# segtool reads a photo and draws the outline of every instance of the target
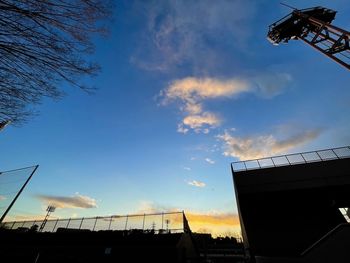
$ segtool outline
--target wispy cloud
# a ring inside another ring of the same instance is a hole
[[[285,153],[290,150],[296,147],[307,143],[317,138],[320,134],[321,130],[318,129],[314,130],[305,130],[296,134],[290,135],[288,137],[281,139],[276,138],[273,134],[265,135],[261,135],[253,137],[244,137],[232,136],[227,130],[222,134],[216,137],[223,142],[223,146],[224,150],[223,154],[226,156],[230,156],[238,158],[241,160],[245,160],[254,159]]]
[[[6,221],[39,221],[44,220],[45,216],[46,215],[42,215],[24,214],[17,214],[13,215],[10,215],[6,217]],[[52,215],[51,214],[50,219],[57,218],[54,215]]]
[[[278,95],[284,91],[284,90],[292,80],[292,76],[290,74],[286,73],[272,72],[274,73],[271,72],[267,73],[259,74],[256,76],[252,77],[252,80],[255,85],[256,91],[257,93],[266,98],[270,98],[275,96]]]
[[[232,97],[232,96],[248,90],[247,82],[237,79],[231,79],[223,80],[212,78],[202,78],[188,77],[183,79],[173,81],[166,90],[164,95],[166,99],[171,100],[176,99],[180,99],[186,102],[186,111],[194,114],[198,113],[202,111],[201,106],[197,102],[202,100],[207,99],[223,97]]]
[[[73,196],[70,197],[62,196],[38,195],[36,197],[41,200],[48,204],[52,205],[58,208],[82,208],[86,209],[91,208],[95,208],[97,207],[96,200],[92,198],[87,196],[81,195],[77,193]]]
[[[177,100],[181,102],[180,109],[185,115],[181,123],[178,124],[178,132],[183,133],[187,133],[191,129],[198,133],[209,133],[209,130],[219,126],[222,121],[218,114],[208,111],[203,110],[203,106],[202,103],[207,100],[226,97],[226,98],[234,96],[249,90],[249,86],[247,82],[237,79],[222,80],[213,78],[199,78],[190,77],[173,81],[167,88],[161,91],[160,95],[162,99],[162,104],[165,105],[172,101],[176,101]]]
[[[209,112],[203,112],[203,114],[199,115],[192,115],[186,116],[183,120],[183,125],[195,130],[197,132],[203,131],[205,133],[208,131],[205,129],[200,129],[204,126],[211,127],[217,127],[221,122],[220,118],[213,113]]]
[[[183,167],[184,170],[190,171],[193,170],[189,167]]]
[[[192,130],[197,133],[202,133],[207,134],[212,129],[219,127],[223,123],[223,119],[219,114],[204,109],[204,104],[206,101],[225,98],[234,98],[244,93],[249,93],[262,98],[271,98],[283,92],[292,80],[291,75],[286,73],[270,72],[264,72],[246,79],[238,78],[222,79],[205,77],[205,78],[188,77],[172,81],[168,86],[160,92],[161,104],[166,105],[172,102],[177,102],[180,110],[184,116],[182,120],[178,125],[177,132],[185,134]]]
[[[203,182],[197,181],[195,180],[191,180],[193,181],[189,181],[187,182],[189,185],[201,188],[205,187],[207,185]]]
[[[210,164],[215,164],[215,161],[214,161],[209,158],[205,158],[205,161],[209,163]]]
[[[0,201],[6,200],[8,198],[6,196],[0,195]]]
[[[139,1],[135,6],[138,12],[139,18],[144,19],[145,23],[140,36],[140,46],[135,52],[131,58],[131,62],[146,70],[161,71],[168,71],[184,64],[188,65],[194,70],[209,70],[220,66],[226,58],[221,51],[225,42],[230,38],[230,42],[242,51],[245,46],[244,44],[250,35],[249,23],[255,11],[254,4],[243,0],[219,1],[204,0],[200,1],[190,1],[182,0],[178,1],[166,0],[161,1]],[[215,49],[211,48],[213,44],[219,47]]]

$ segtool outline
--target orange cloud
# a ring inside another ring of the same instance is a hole
[[[198,224],[219,225],[223,225],[234,226],[239,225],[239,221],[238,216],[232,213],[217,213],[209,214],[200,213],[186,212],[185,214],[187,218],[190,223]]]
[[[284,139],[279,139],[272,135],[264,135],[253,137],[247,137],[243,138],[241,137],[233,136],[227,131],[223,134],[217,136],[217,138],[223,142],[224,146],[224,155],[227,156],[237,157],[241,160],[247,160],[256,159],[279,154],[285,153],[289,150],[301,145],[303,145],[315,139],[320,135],[321,131],[318,129],[314,130],[303,130],[297,134],[291,135]]]
[[[81,195],[77,193],[75,195],[70,197],[62,196],[37,195],[37,198],[43,201],[56,207],[57,208],[81,208],[86,209],[91,208],[95,208],[97,207],[96,200],[90,197],[82,195]]]
[[[240,236],[240,227],[238,215],[231,213],[204,213],[186,212],[185,214],[188,221],[191,229],[193,232],[204,233],[209,233],[215,236]]]

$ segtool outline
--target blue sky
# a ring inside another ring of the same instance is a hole
[[[246,159],[349,145],[350,76],[347,70],[301,42],[291,40],[287,45],[273,46],[266,40],[267,26],[291,11],[276,1],[213,1],[117,1],[109,38],[95,38],[96,51],[92,58],[102,65],[102,71],[96,78],[82,80],[98,88],[94,96],[61,84],[67,95],[60,101],[45,100],[35,108],[41,113],[21,127],[8,126],[0,133],[1,153],[1,171],[37,164],[41,165],[11,213],[10,218],[29,218],[43,215],[49,202],[62,206],[53,214],[58,217],[128,214],[146,211],[184,210],[190,214],[212,217],[215,223],[206,227],[215,229],[225,217],[232,218],[232,225],[226,224],[220,230],[237,231],[236,208],[229,162]],[[350,30],[348,0],[330,1],[288,1],[290,5],[303,8],[321,5],[338,11],[334,24]]]

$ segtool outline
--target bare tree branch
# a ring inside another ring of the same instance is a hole
[[[83,56],[93,52],[94,47],[89,38],[94,34],[106,34],[106,28],[102,23],[110,18],[112,10],[112,2],[105,0],[0,0],[0,123],[6,121],[16,124],[24,122],[32,113],[30,105],[40,103],[43,97],[60,98],[64,92],[58,87],[63,81],[86,91],[92,89],[81,84],[78,80],[84,76],[94,76],[99,70],[99,66],[95,63],[88,62]]]

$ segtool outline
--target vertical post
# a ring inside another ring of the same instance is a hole
[[[163,229],[164,216],[164,212],[162,212],[162,228],[161,228],[163,231],[164,227]]]
[[[261,167],[259,160],[257,158],[257,162],[260,169]]]
[[[57,219],[52,231],[53,232],[54,232],[59,220],[60,219]]]
[[[79,231],[81,228],[82,224],[84,220],[84,216],[81,220],[81,222],[79,226]]]
[[[98,219],[98,217],[96,217],[95,222],[93,228],[92,232],[93,230],[94,232],[96,224]]]
[[[10,210],[16,201],[20,194],[21,194],[25,187],[28,183],[39,166],[40,165],[36,165],[34,169],[26,181],[23,185],[20,190],[10,204],[0,219],[0,224],[2,223],[5,218],[7,214]]]
[[[290,160],[289,160],[287,155],[285,155],[285,157],[289,165],[291,165],[291,164]]]
[[[14,221],[10,229],[11,229],[11,231],[14,226],[16,222],[17,221]]]
[[[317,152],[319,151],[315,151],[315,152],[320,159],[322,162],[323,160],[319,153]]]
[[[273,159],[273,157],[271,157],[271,161],[272,161],[274,167],[276,167],[275,163]]]
[[[145,221],[145,217],[146,215],[144,213],[143,220],[143,228],[142,229],[144,230]]]
[[[128,214],[126,217],[125,228],[125,230],[127,230],[128,218]]]
[[[303,153],[300,153],[301,156],[305,163],[307,163],[306,159],[304,158]]]
[[[69,218],[66,228],[67,229],[70,223],[71,219],[72,218]]]
[[[331,150],[335,155],[337,158],[338,159],[340,159],[338,155],[339,154],[335,154],[337,153],[333,150],[335,149],[331,149]]]
[[[110,230],[112,221],[113,219],[112,220],[113,216],[111,216],[109,225],[108,230]]]

